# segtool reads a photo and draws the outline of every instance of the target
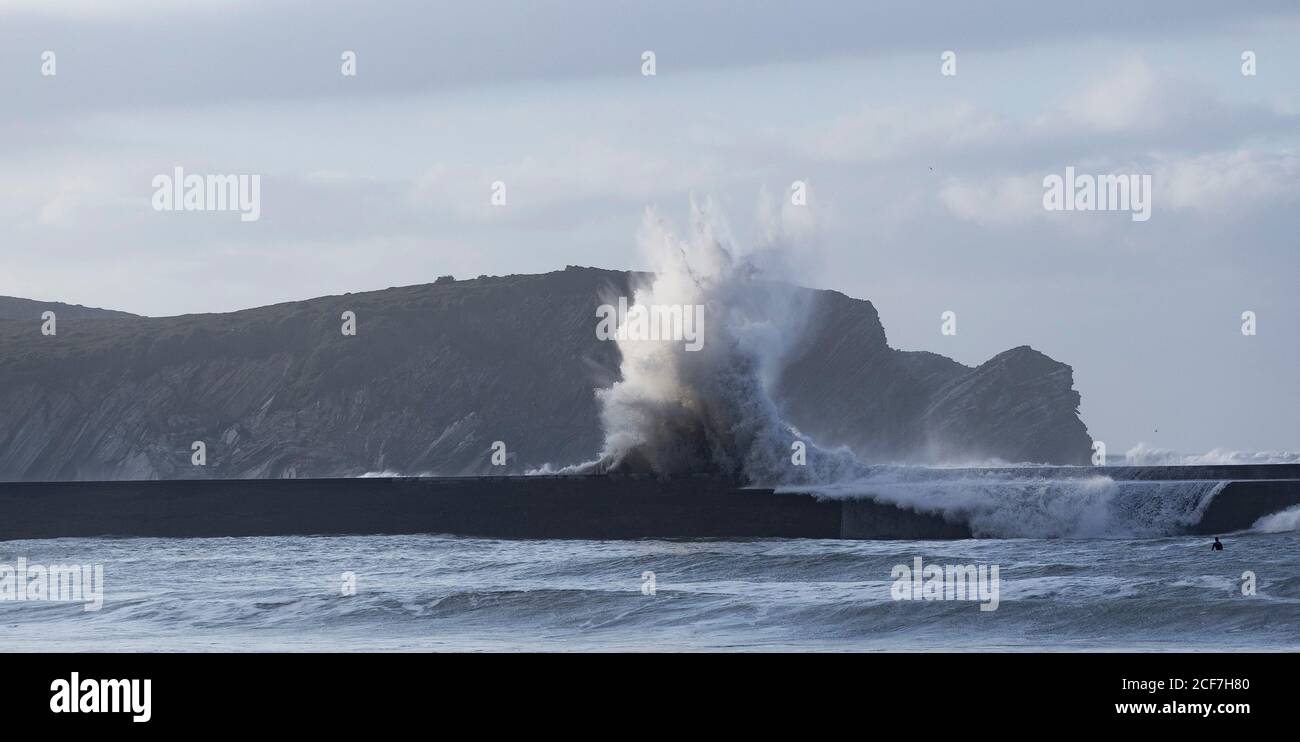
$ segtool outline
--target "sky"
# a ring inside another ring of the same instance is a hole
[[[1183,451],[1300,449],[1300,6],[1293,2],[1221,3],[877,2],[385,2],[194,0],[0,0],[0,294],[156,315],[217,311],[457,277],[547,272],[571,264],[644,269],[635,238],[647,208],[684,225],[692,195],[718,202],[738,243],[761,239],[765,202],[787,200],[796,180],[807,185],[801,232],[777,277],[873,301],[893,347],[938,352],[972,366],[1025,343],[1073,366],[1085,424],[1113,455],[1138,444]],[[188,173],[260,175],[261,217],[153,209],[154,177],[180,166]],[[1152,183],[1150,220],[1134,221],[1128,211],[1049,211],[1043,207],[1044,178],[1068,167],[1085,174],[1146,174]],[[344,51],[356,52],[356,75],[342,75]],[[957,314],[956,335],[940,332],[947,310]],[[492,183],[505,183],[506,204],[492,205]],[[1246,311],[1256,313],[1256,335],[1241,333]],[[1243,52],[1253,52],[1254,74],[1243,74]],[[646,51],[654,52],[654,75],[643,74]],[[943,74],[949,50],[957,74]]]

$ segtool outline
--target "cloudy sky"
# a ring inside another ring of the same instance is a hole
[[[972,365],[1023,343],[1073,365],[1089,431],[1117,454],[1138,443],[1179,450],[1300,448],[1300,7],[1293,2],[1076,3],[748,2],[384,2],[193,0],[0,0],[0,293],[160,315],[229,310],[314,296],[431,281],[437,276],[546,272],[570,264],[639,269],[636,232],[647,206],[683,222],[691,194],[713,196],[741,242],[759,235],[761,194],[783,198],[794,180],[808,183],[810,228],[788,262],[797,282],[873,300],[895,347],[940,352]],[[233,213],[158,213],[151,208],[154,176],[180,166],[192,173],[260,173],[262,219],[245,224]],[[1150,221],[1134,222],[1127,213],[1045,211],[1042,180],[1070,165],[1085,173],[1150,173],[1154,189]],[[357,52],[357,76],[340,75],[342,51]],[[507,183],[507,206],[489,204],[492,182]],[[941,313],[958,315],[957,335],[941,335]],[[1256,312],[1258,335],[1241,334],[1243,311]],[[956,76],[941,75],[941,54],[956,52]],[[654,51],[657,75],[642,75],[642,52]],[[1257,75],[1242,75],[1242,52],[1254,52]],[[55,52],[56,75],[41,75],[44,51]]]

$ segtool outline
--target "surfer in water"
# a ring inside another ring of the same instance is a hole
[[[1213,544],[1211,545],[1211,549],[1216,551],[1220,551],[1224,548],[1218,537],[1216,536]]]

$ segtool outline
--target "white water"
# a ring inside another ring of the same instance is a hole
[[[1185,466],[1204,465],[1284,464],[1300,463],[1300,452],[1284,451],[1245,451],[1217,448],[1211,450],[1203,454],[1182,454],[1171,449],[1151,447],[1144,442],[1140,442],[1126,452],[1126,464],[1131,465],[1157,466],[1162,465]]]

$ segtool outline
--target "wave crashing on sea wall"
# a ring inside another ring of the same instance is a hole
[[[1300,504],[1273,514],[1262,517],[1253,524],[1251,530],[1260,533],[1282,533],[1300,530]]]
[[[606,442],[598,459],[561,472],[626,472],[668,476],[707,474],[732,478],[744,484],[836,497],[865,498],[966,524],[975,536],[1045,538],[1078,537],[1143,537],[1173,535],[1196,523],[1224,481],[1143,482],[1114,480],[1106,476],[1055,478],[1048,466],[1027,476],[988,472],[959,475],[920,467],[877,467],[860,462],[845,448],[823,448],[782,419],[770,391],[781,361],[805,331],[810,314],[806,297],[789,283],[765,280],[763,269],[789,254],[793,237],[781,213],[765,229],[766,239],[751,251],[740,248],[713,204],[692,201],[689,233],[679,238],[652,209],[647,212],[637,243],[654,271],[634,285],[630,304],[646,307],[703,307],[702,343],[693,351],[685,343],[618,338],[621,379],[598,393]]]
[[[1198,523],[1210,503],[1228,483],[1215,480],[1152,481],[1118,480],[1102,475],[1082,477],[1052,477],[1049,469],[1028,476],[997,472],[963,472],[956,476],[946,471],[917,467],[898,467],[876,472],[864,478],[801,488],[788,487],[783,490],[810,492],[821,497],[870,499],[967,525],[975,537],[1010,538],[1143,538],[1178,535]]]
[[[648,210],[637,242],[654,272],[633,285],[632,305],[649,308],[679,308],[687,312],[700,310],[702,337],[694,350],[685,343],[618,336],[621,379],[598,393],[605,441],[598,460],[562,471],[638,472],[663,476],[710,474],[756,485],[837,481],[861,469],[847,449],[825,450],[781,419],[770,393],[781,360],[804,329],[809,315],[809,295],[791,284],[763,279],[764,270],[782,258],[797,230],[787,214],[775,211],[756,250],[739,249],[724,221],[711,203],[692,200],[690,230],[685,239],[675,234],[653,210]]]

